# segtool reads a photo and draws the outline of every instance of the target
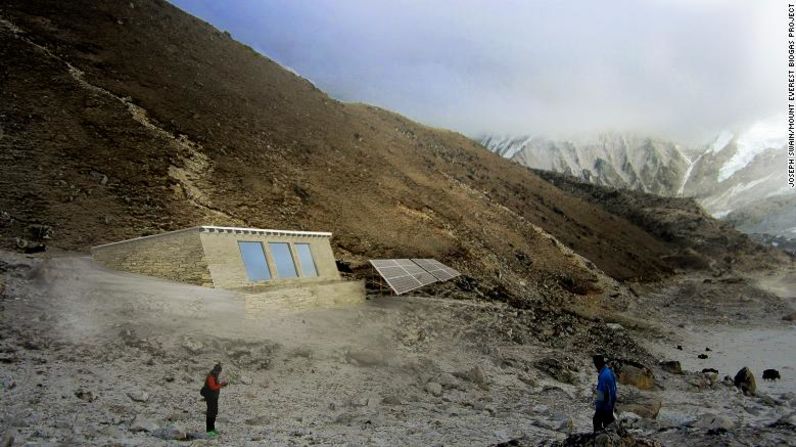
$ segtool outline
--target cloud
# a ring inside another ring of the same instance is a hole
[[[367,102],[388,108],[428,124],[456,129],[470,135],[493,132],[516,134],[571,134],[611,129],[640,131],[681,139],[706,139],[724,129],[742,129],[763,118],[784,113],[785,46],[786,8],[775,0],[744,1],[740,0],[614,0],[598,2],[453,0],[239,0],[231,3],[212,0],[173,0],[176,5],[212,23],[271,58],[296,70],[333,96],[348,101]]]

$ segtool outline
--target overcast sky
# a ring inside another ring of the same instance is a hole
[[[632,130],[682,140],[705,140],[725,129],[740,130],[758,121],[784,115],[786,66],[785,0],[606,0],[600,1],[522,0],[171,0],[177,6],[205,20],[280,63],[291,68],[336,98],[380,105],[427,124],[455,129],[472,136],[484,133],[530,134],[556,136],[605,130]]]

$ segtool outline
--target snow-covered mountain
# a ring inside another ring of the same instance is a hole
[[[661,195],[674,195],[681,185],[682,180],[690,162],[678,145],[667,141],[617,133],[603,133],[591,139],[567,140],[553,140],[541,137],[529,137],[511,138],[489,137],[482,138],[480,142],[492,151],[526,166],[568,174],[596,184],[634,189]]]
[[[784,139],[778,122],[761,122],[741,133],[723,132],[707,144],[691,147],[664,140],[617,133],[603,133],[590,138],[553,140],[542,137],[518,137],[486,136],[478,140],[486,147],[496,153],[529,167],[563,173],[597,184],[639,190],[665,196],[692,196],[710,213],[719,218],[726,218],[743,231],[754,233],[766,233],[794,238],[796,234],[796,208],[786,205],[796,203],[796,192],[787,186],[784,168]]]

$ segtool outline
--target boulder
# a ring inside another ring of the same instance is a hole
[[[488,388],[488,380],[485,372],[480,365],[475,365],[470,369],[466,371],[454,373],[453,375],[459,378],[473,383],[484,389]]]
[[[796,429],[796,412],[784,416],[769,426],[777,427],[781,427],[793,429]]]
[[[785,321],[789,321],[791,322],[796,321],[796,312],[792,312],[792,313],[786,315],[781,318]]]
[[[186,338],[181,346],[189,352],[189,353],[194,355],[199,354],[203,351],[204,347],[202,343],[188,338]]]
[[[14,445],[17,433],[13,432],[6,432],[2,437],[0,441],[0,446],[5,447],[11,447]]]
[[[264,426],[268,425],[271,421],[270,417],[263,415],[251,417],[243,421],[245,424],[255,426]]]
[[[386,364],[386,360],[383,352],[372,350],[362,350],[360,351],[351,351],[347,352],[346,357],[347,361],[358,366],[368,367],[377,366],[381,366]]]
[[[683,374],[681,365],[679,361],[663,361],[659,363],[661,367],[664,371],[674,374]]]
[[[640,416],[632,412],[627,411],[620,414],[618,418],[622,426],[627,429],[632,428],[639,426],[642,419]]]
[[[438,397],[442,395],[442,391],[443,391],[442,387],[439,383],[433,382],[428,382],[425,386],[425,390],[434,396]]]
[[[709,377],[702,373],[690,373],[686,375],[685,381],[690,385],[698,390],[703,390],[708,388],[712,385]]]
[[[517,374],[517,379],[525,384],[529,386],[534,387],[538,386],[538,382],[536,378],[531,374],[528,372],[522,372],[522,371]]]
[[[6,390],[10,390],[16,387],[16,383],[14,379],[10,377],[4,377],[2,381],[2,389]]]
[[[619,413],[626,412],[631,412],[648,419],[656,419],[662,405],[662,400],[657,396],[651,393],[646,393],[620,388],[617,403],[617,410]]]
[[[189,439],[187,433],[183,431],[172,425],[173,426],[169,426],[157,429],[151,432],[152,435],[158,438],[165,440],[173,440],[184,441]]]
[[[382,404],[385,405],[389,405],[393,406],[396,405],[400,405],[402,404],[401,400],[399,396],[395,394],[389,394],[382,399]]]
[[[574,431],[574,422],[573,418],[567,416],[563,416],[556,419],[557,424],[556,431],[563,433],[570,434]]]
[[[92,402],[97,399],[97,396],[91,391],[86,390],[82,389],[79,389],[74,393],[76,397],[80,399],[88,402]]]
[[[596,447],[617,447],[622,445],[623,443],[622,437],[614,431],[606,431],[595,434],[593,441],[593,445]]]
[[[129,426],[129,430],[133,432],[153,432],[158,429],[158,425],[153,422],[145,417],[139,414],[134,419]]]
[[[554,417],[551,419],[534,419],[532,422],[533,425],[549,430],[569,434],[574,430],[574,422],[572,418],[567,416],[559,415]]]
[[[571,384],[577,384],[579,381],[574,369],[564,362],[554,357],[549,357],[538,360],[534,364],[534,366],[559,382]]]
[[[610,424],[604,431],[597,433],[578,433],[569,435],[565,440],[553,443],[552,445],[571,447],[581,446],[588,447],[662,447],[662,444],[656,440],[641,437],[637,435],[629,433],[618,424]],[[495,446],[529,446],[538,444],[530,442],[525,443],[509,441]]]
[[[136,391],[127,392],[126,395],[132,400],[136,402],[146,402],[148,401],[150,397],[149,393],[146,392],[141,390],[134,390]]]
[[[728,431],[733,429],[735,425],[733,421],[726,417],[717,415],[711,413],[707,413],[699,416],[695,421],[691,423],[691,426],[708,431],[719,431],[721,430]]]
[[[46,246],[43,242],[39,241],[33,241],[23,238],[16,237],[15,240],[16,245],[19,250],[25,253],[30,254],[46,251]]]
[[[733,381],[735,386],[741,390],[745,395],[755,395],[756,391],[756,384],[754,376],[750,369],[748,367],[744,367],[736,374]]]
[[[618,377],[620,384],[629,385],[633,386],[641,390],[651,390],[655,385],[655,380],[651,370],[648,368],[641,368],[631,365],[623,365]]]
[[[457,379],[451,374],[446,372],[442,372],[436,379],[436,382],[440,384],[444,389],[455,389],[459,388],[459,383]]]
[[[703,370],[702,374],[705,378],[711,388],[715,386],[719,381],[719,376],[718,371],[709,369],[705,370]]]

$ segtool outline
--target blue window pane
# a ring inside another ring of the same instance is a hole
[[[253,282],[266,281],[271,279],[270,273],[262,244],[259,242],[248,242],[238,241],[239,246],[249,279]]]
[[[302,270],[302,275],[305,277],[314,277],[318,275],[313,257],[310,248],[310,244],[295,244],[295,246],[299,260]]]
[[[271,242],[269,245],[273,259],[276,265],[277,274],[279,278],[294,278],[298,276],[288,243],[275,243]]]

